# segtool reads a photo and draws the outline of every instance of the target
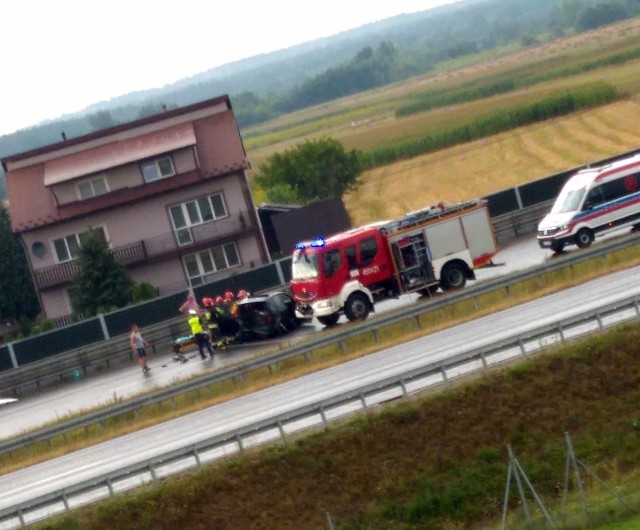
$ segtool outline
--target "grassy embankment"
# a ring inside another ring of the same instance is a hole
[[[566,161],[568,157],[578,156],[575,152],[589,153],[590,157],[580,159],[577,163],[583,163],[600,157],[619,152],[628,148],[637,146],[638,130],[637,119],[629,120],[630,109],[637,109],[637,99],[632,98],[625,101],[594,110],[581,113],[576,117],[558,119],[551,122],[527,128],[517,132],[504,135],[497,135],[481,142],[486,149],[482,149],[482,151],[489,149],[491,144],[498,140],[497,151],[501,157],[509,156],[509,149],[505,149],[504,141],[506,137],[514,136],[519,139],[520,146],[526,149],[520,149],[519,153],[525,162],[529,160],[531,152],[535,153],[541,150],[547,152],[539,156],[534,156],[530,158],[547,165],[554,157],[549,154],[555,154],[555,161],[561,160]],[[431,177],[435,172],[427,170],[423,158],[437,157],[449,152],[448,158],[445,154],[445,160],[449,163],[460,154],[455,152],[458,147],[446,150],[398,164],[393,164],[379,170],[368,171],[365,177],[365,187],[369,184],[376,171],[391,171],[390,175],[401,175],[406,195],[418,196],[418,201],[421,197],[427,197],[429,193],[424,193],[425,189],[432,186],[426,186],[423,177],[417,181],[418,190],[422,193],[411,193],[411,179],[407,179],[405,172],[417,168],[423,175],[427,174]],[[461,190],[465,193],[474,193],[471,196],[477,196],[497,190],[486,190],[487,184],[494,184],[491,178],[486,178],[491,173],[485,173],[476,181],[484,187],[481,191],[474,192],[475,188],[468,186],[464,178],[466,173],[456,171],[450,164],[447,173],[448,177],[445,181],[445,190],[449,195],[438,194],[432,199],[428,199],[413,206],[407,203],[408,199],[404,199],[400,213],[434,202],[443,198],[447,200],[459,200],[470,197],[470,195],[458,197],[451,193],[452,174],[456,176],[455,182],[457,190]],[[350,209],[355,220],[361,217],[363,221],[368,220],[366,215],[374,215],[373,218],[386,217],[393,214],[383,213],[386,206],[374,203],[365,208],[363,213]],[[540,133],[540,130],[552,124],[556,126],[560,125],[563,130],[557,133],[557,138],[562,140],[560,148],[556,148],[555,142],[547,140],[545,132]],[[620,68],[627,73],[620,73],[619,81],[612,80],[612,76],[607,75],[609,81],[613,86],[624,85],[624,80],[629,78],[629,74],[626,68]],[[525,99],[523,105],[529,104],[540,99],[540,93],[534,95],[530,89],[529,92],[519,95]],[[482,101],[478,106],[480,116],[486,115],[485,111],[490,109],[487,101]],[[252,526],[256,528],[286,528],[289,526],[269,526],[267,515],[264,526]],[[583,86],[587,82],[592,83],[594,78],[576,80],[576,86]],[[375,138],[375,134],[370,131],[366,134],[369,142]],[[550,172],[546,170],[534,175],[535,179]],[[467,160],[468,167],[474,166],[478,160]],[[522,144],[523,135],[529,137],[529,144]],[[577,133],[577,141],[569,149],[569,144]],[[474,146],[465,145],[458,148],[466,150],[473,149]],[[460,114],[467,119],[470,115],[467,109]],[[576,129],[570,121],[578,119],[578,126]],[[449,118],[453,118],[452,114],[456,111],[448,108]],[[411,130],[420,120],[415,120],[410,125]],[[563,169],[576,163],[572,163],[554,169]],[[514,184],[510,183],[496,189],[502,189]],[[386,202],[387,205],[394,202],[393,197]],[[557,93],[556,88],[552,88],[549,93]],[[405,130],[405,135],[411,136],[410,130]],[[450,119],[447,124],[455,123],[455,119]],[[193,525],[189,522],[188,526],[197,528],[197,524]],[[359,207],[364,201],[356,200]],[[602,127],[607,124],[610,120],[611,127]],[[399,187],[395,186],[385,192],[389,196],[387,192]],[[603,155],[593,155],[601,150]],[[235,528],[245,527],[249,528],[253,527],[240,525]],[[435,184],[435,176],[432,183],[429,178],[429,184]],[[353,198],[349,198],[347,202],[348,206]],[[514,174],[515,164],[510,171]],[[379,528],[392,528],[387,526],[379,526]],[[399,122],[403,120],[396,119],[391,121]],[[627,91],[632,95],[635,91]],[[422,115],[418,116],[422,119],[426,117]],[[562,123],[570,123],[563,127]],[[238,467],[245,466],[241,462]],[[407,125],[408,120],[401,125]],[[492,153],[496,157],[496,150]],[[352,494],[345,493],[345,497]],[[515,177],[512,173],[510,179]],[[588,72],[591,77],[593,72]],[[531,136],[530,131],[535,131]],[[630,86],[634,83],[626,83]],[[403,169],[396,167],[401,165]],[[365,193],[361,190],[357,193]],[[352,139],[357,142],[358,138]],[[432,111],[424,114],[431,114]],[[298,527],[308,527],[303,525]],[[356,125],[356,129],[360,126]],[[373,528],[377,526],[369,526]]]

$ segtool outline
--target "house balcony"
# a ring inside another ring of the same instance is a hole
[[[228,217],[183,229],[177,232],[173,232],[138,241],[122,246],[111,248],[117,261],[126,267],[141,264],[161,258],[186,253],[191,249],[201,248],[208,243],[212,243],[244,233],[255,228],[252,218],[246,211],[229,215]],[[38,290],[50,288],[72,283],[75,279],[79,271],[78,261],[74,260],[39,269],[33,271],[35,285]]]

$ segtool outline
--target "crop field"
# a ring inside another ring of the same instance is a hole
[[[638,47],[640,32],[640,20],[625,23],[515,54],[495,57],[480,64],[453,69],[305,110],[243,132],[249,156],[256,169],[274,152],[282,152],[307,139],[328,136],[338,139],[348,149],[368,150],[417,136],[438,132],[500,110],[538,101],[550,95],[602,81],[614,86],[625,95],[623,99],[607,105],[539,123],[366,171],[362,176],[363,185],[344,199],[354,225],[374,220],[393,217],[443,200],[451,202],[482,196],[637,147],[640,143],[640,61],[635,59],[614,66],[605,66],[575,75],[559,77],[504,94],[396,118],[395,112],[428,91],[452,91],[461,85],[476,85],[514,76],[544,77],[574,64],[594,63]],[[265,201],[260,190],[254,190],[257,203]]]

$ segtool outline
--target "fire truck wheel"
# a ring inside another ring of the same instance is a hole
[[[349,321],[365,320],[369,314],[370,308],[369,301],[365,295],[361,293],[352,293],[347,300],[344,310]]]
[[[444,291],[456,290],[461,289],[465,286],[467,276],[466,271],[462,265],[458,263],[450,263],[444,267],[441,276],[441,286]]]
[[[581,228],[577,233],[575,237],[576,245],[580,248],[584,248],[590,246],[593,240],[593,235],[591,231],[586,228]]]
[[[323,325],[327,327],[330,327],[336,325],[339,319],[339,313],[335,313],[330,315],[317,317],[319,322]]]

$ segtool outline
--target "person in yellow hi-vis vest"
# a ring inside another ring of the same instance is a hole
[[[206,347],[209,353],[211,358],[213,358],[214,352],[207,336],[204,331],[200,318],[195,309],[190,309],[188,322],[192,333],[194,336],[197,343],[200,355],[203,360],[207,358],[204,351],[204,347]]]

